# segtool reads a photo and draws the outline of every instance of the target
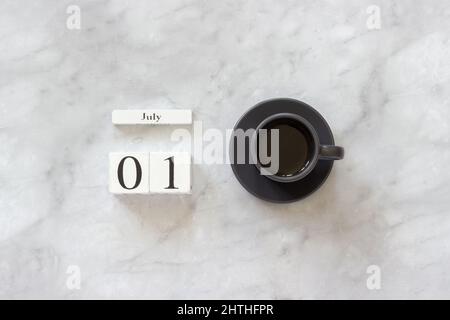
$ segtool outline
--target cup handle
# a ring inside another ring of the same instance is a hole
[[[319,148],[319,160],[340,160],[344,158],[344,148],[339,146],[331,145],[321,145]]]

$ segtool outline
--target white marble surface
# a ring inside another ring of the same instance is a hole
[[[450,6],[448,0],[308,1],[183,1],[55,1],[2,0],[0,4],[0,298],[297,298],[450,298],[450,85]],[[347,159],[336,164],[328,181],[317,193],[302,201],[287,205],[268,204],[251,196],[237,182],[228,165],[195,165],[192,196],[114,196],[108,192],[108,152],[113,151],[156,151],[179,147],[168,141],[171,128],[116,128],[111,125],[111,110],[123,107],[144,106],[193,109],[196,120],[202,120],[205,128],[229,129],[244,111],[263,99],[282,96],[301,99],[316,107],[330,123],[337,143],[346,147]],[[66,8],[73,3],[81,8],[81,30],[66,29]],[[369,290],[366,286],[367,266],[374,264],[381,268],[381,290]],[[366,8],[373,3],[381,8],[381,30],[368,29]],[[74,265],[81,269],[81,289],[67,287],[67,269]]]

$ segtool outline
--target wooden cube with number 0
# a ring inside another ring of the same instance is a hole
[[[191,193],[191,156],[189,152],[150,152],[150,193],[184,194]]]
[[[127,153],[109,153],[109,189],[111,193],[120,194],[144,194],[149,192],[149,153],[136,153],[131,152]]]

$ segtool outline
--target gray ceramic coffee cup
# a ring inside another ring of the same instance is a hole
[[[313,171],[316,166],[318,161],[330,161],[343,159],[344,155],[344,148],[339,146],[331,145],[321,145],[316,131],[312,124],[302,117],[298,115],[290,113],[278,113],[265,118],[257,127],[251,141],[251,149],[255,160],[254,163],[261,173],[271,180],[287,183],[297,181],[306,177]],[[308,158],[306,164],[302,168],[298,168],[298,172],[295,174],[287,176],[282,176],[275,173],[268,172],[265,166],[260,161],[257,144],[258,144],[258,134],[270,124],[274,122],[274,121],[283,122],[284,118],[288,123],[293,121],[307,133],[306,137],[309,148]]]

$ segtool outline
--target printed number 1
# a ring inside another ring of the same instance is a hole
[[[169,161],[169,186],[164,189],[178,189],[178,188],[174,186],[174,165],[173,156],[171,157],[164,159]]]

